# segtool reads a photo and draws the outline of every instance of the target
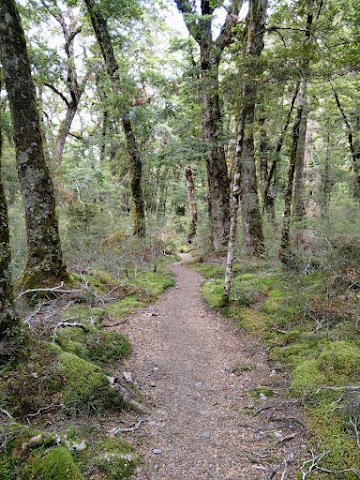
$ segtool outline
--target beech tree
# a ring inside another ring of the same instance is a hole
[[[234,31],[242,1],[232,1],[230,5],[226,7],[227,15],[218,37],[214,40],[212,30],[214,14],[216,8],[211,1],[201,1],[198,12],[195,2],[179,0],[175,0],[178,8],[182,14],[189,32],[200,47],[201,97],[203,112],[203,137],[206,144],[207,154],[206,162],[209,188],[209,206],[213,246],[215,250],[227,245],[229,233],[230,211],[229,188],[229,180],[225,156],[221,108],[219,93],[219,66],[224,49],[234,41]]]
[[[19,14],[14,0],[0,0],[0,38],[1,58],[12,118],[14,139],[16,150],[17,168],[25,210],[28,252],[26,267],[22,282],[24,286],[40,286],[50,284],[66,279],[66,269],[63,261],[55,205],[54,189],[44,157],[43,141],[36,101],[35,88],[32,77],[25,38]]]
[[[105,18],[102,13],[100,7],[96,4],[94,0],[84,0],[88,10],[93,28],[104,60],[109,77],[113,85],[114,91],[118,98],[121,108],[120,114],[122,127],[125,135],[126,145],[130,161],[131,179],[131,188],[133,204],[134,235],[141,237],[145,236],[145,212],[142,185],[142,163],[138,147],[131,120],[130,105],[126,105],[126,101],[121,101],[123,94],[118,63],[114,54],[112,43]]]
[[[22,338],[20,319],[16,312],[14,307],[12,281],[11,280],[11,257],[9,228],[7,204],[2,181],[2,170],[1,166],[3,138],[2,129],[2,123],[3,101],[0,104],[0,366],[16,356],[21,348]]]
[[[240,83],[240,110],[237,130],[236,153],[236,162],[233,182],[232,211],[225,283],[223,298],[224,303],[228,304],[231,285],[232,268],[237,229],[237,221],[240,196],[241,202],[245,243],[253,255],[261,255],[264,251],[264,241],[257,189],[257,182],[254,149],[254,120],[257,89],[257,80],[255,76],[259,71],[259,58],[264,46],[264,30],[266,18],[267,0],[251,0],[244,37],[243,58],[248,64],[242,72],[242,77]]]

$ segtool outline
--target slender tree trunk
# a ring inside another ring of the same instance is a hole
[[[195,190],[192,171],[190,164],[185,169],[185,175],[187,187],[190,218],[190,224],[188,233],[187,244],[191,244],[193,238],[196,234],[198,219],[198,214],[197,207],[195,199]]]
[[[305,82],[306,81],[302,80],[300,86],[296,119],[293,126],[293,139],[288,175],[288,181],[284,199],[284,221],[283,225],[279,255],[280,261],[287,267],[294,268],[298,265],[291,251],[290,240],[290,234],[291,212],[294,180],[296,164],[298,157],[297,152],[300,133],[300,128],[303,110],[303,106]]]
[[[21,331],[20,320],[14,308],[12,283],[11,278],[11,260],[10,241],[8,217],[7,204],[2,181],[1,169],[2,149],[2,143],[3,137],[1,128],[2,122],[2,105],[0,105],[0,367],[5,363],[17,356],[21,348],[23,340],[23,335]]]
[[[353,128],[340,101],[339,95],[332,86],[336,102],[339,110],[342,116],[346,127],[348,139],[349,146],[353,162],[353,169],[355,176],[354,175],[353,194],[355,199],[360,201],[360,116],[358,113],[355,118],[355,127]]]
[[[122,105],[123,113],[121,121],[125,136],[127,150],[131,164],[131,185],[133,205],[134,226],[133,231],[134,235],[141,237],[145,237],[145,210],[142,186],[142,164],[131,122],[128,111],[128,106]],[[116,95],[121,99],[122,95],[119,74],[119,68],[114,53],[110,37],[105,19],[102,14],[99,7],[94,0],[84,0],[88,10],[93,28],[106,66],[109,77],[113,84]]]
[[[257,79],[250,76],[249,72],[245,72],[241,89],[241,106],[237,133],[236,156],[236,162],[233,182],[232,201],[229,242],[225,278],[223,296],[223,304],[227,305],[229,303],[237,229],[239,197],[242,201],[243,223],[245,227],[246,242],[253,254],[258,255],[264,252],[264,242],[257,190],[257,184],[254,151],[254,140],[253,136],[254,118],[257,88]],[[264,26],[266,18],[267,0],[252,0],[250,4],[250,9],[247,19],[244,50],[244,56],[255,61],[256,65],[252,64],[252,75],[258,73],[259,67],[258,60],[263,49]]]
[[[61,165],[65,146],[66,140],[70,131],[71,126],[74,118],[77,111],[78,103],[69,105],[66,112],[65,119],[61,121],[55,142],[55,146],[53,160],[54,165],[57,167]]]
[[[66,278],[66,270],[63,262],[55,206],[54,191],[48,168],[44,159],[43,142],[35,95],[35,88],[32,78],[25,40],[20,18],[13,0],[0,0],[0,33],[1,55],[5,80],[11,111],[16,151],[17,167],[24,204],[28,243],[28,255],[25,273],[23,279],[24,286],[38,286],[51,284]]]
[[[275,195],[273,195],[273,192],[267,192],[271,194],[264,195],[265,190],[268,182],[269,168],[268,156],[271,151],[271,147],[269,141],[267,133],[267,125],[266,118],[263,117],[259,119],[259,145],[260,169],[260,174],[263,196],[263,211],[265,211],[267,215],[268,220],[274,225],[276,221],[275,208]]]
[[[294,214],[297,221],[301,221],[304,216],[306,212],[304,198],[304,186],[305,180],[304,176],[305,164],[306,139],[307,133],[307,119],[306,96],[304,100],[303,114],[299,130],[299,139],[297,153],[297,166],[295,174],[294,204]],[[306,85],[305,90],[306,92]]]
[[[264,201],[264,208],[267,209],[267,204],[273,203],[275,197],[272,191],[272,184],[273,186],[276,171],[285,137],[290,124],[292,114],[299,91],[300,82],[297,82],[292,98],[292,99],[285,123],[282,129],[276,146],[275,153],[275,157],[268,173],[263,195]]]

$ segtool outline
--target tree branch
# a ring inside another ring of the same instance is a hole
[[[70,105],[70,103],[62,92],[61,92],[53,85],[49,83],[45,82],[44,81],[44,86],[46,86],[52,90],[64,101],[68,108]]]

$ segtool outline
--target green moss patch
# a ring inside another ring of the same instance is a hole
[[[131,283],[133,285],[143,290],[148,301],[156,299],[165,289],[175,284],[172,274],[168,270],[164,269],[157,268],[157,271],[148,271],[139,273]]]
[[[83,414],[93,414],[99,412],[104,412],[108,408],[119,405],[120,399],[111,387],[105,374],[99,367],[68,352],[62,352],[59,357],[60,367],[65,380],[63,391],[63,400],[66,411],[72,415]]]
[[[84,479],[69,450],[64,447],[55,447],[43,453],[36,454],[26,462],[25,466],[21,468],[20,473],[17,478],[21,480],[83,480]]]
[[[86,360],[101,364],[108,363],[121,360],[129,356],[131,352],[131,345],[128,339],[117,332],[113,331],[101,331],[94,329],[93,331],[87,332],[80,328],[72,328],[64,328],[59,331],[56,337],[56,341],[64,351],[72,353]]]
[[[132,447],[127,443],[116,438],[100,436],[94,443],[89,451],[84,452],[85,462],[84,462],[87,468],[95,469],[105,474],[107,479],[112,480],[120,480],[128,478],[133,474],[136,467],[139,462],[139,459]]]

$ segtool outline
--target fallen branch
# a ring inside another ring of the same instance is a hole
[[[358,428],[358,423],[356,418],[350,417],[349,422],[349,424],[353,427],[356,437],[357,445],[359,449],[360,447],[360,436]]]
[[[285,405],[290,404],[295,405],[299,403],[301,401],[299,400],[288,400],[286,401],[278,402],[278,403],[265,406],[262,407],[257,410],[253,415],[256,416],[263,411],[273,408],[278,408]]]
[[[78,322],[74,322],[64,321],[59,323],[54,327],[53,328],[53,337],[52,342],[55,343],[58,330],[60,329],[58,328],[68,328],[66,327],[80,328],[86,332],[86,333],[91,331],[90,330],[87,326],[82,323]]]
[[[108,328],[112,327],[119,326],[123,325],[127,323],[127,320],[123,320],[116,323],[112,324],[103,324],[102,323],[101,328]]]
[[[58,286],[50,288],[42,288],[28,289],[20,293],[15,299],[16,302],[19,299],[23,296],[29,293],[44,292],[68,293],[80,292],[82,290],[66,290],[62,289],[64,282],[63,282]]]
[[[7,416],[9,419],[14,420],[14,417],[6,410],[0,407],[0,412]]]
[[[281,479],[279,480],[284,480],[288,471],[288,463],[286,458],[284,461],[284,469],[282,473]]]
[[[275,441],[274,446],[279,445],[281,443],[287,442],[287,441],[291,440],[297,436],[297,434],[296,433],[292,433],[282,438],[276,440],[276,443]]]
[[[359,470],[355,468],[351,468],[340,470],[333,470],[320,467],[316,466],[316,469],[322,472],[326,473],[330,473],[337,476],[338,474],[343,473],[351,472],[352,473],[358,478],[360,478],[360,472]]]
[[[110,432],[114,435],[117,435],[118,433],[133,432],[139,429],[140,425],[146,420],[139,420],[133,427],[123,428],[119,427],[115,429],[114,429]]]
[[[39,408],[37,412],[28,414],[24,417],[27,417],[25,418],[34,417],[40,414],[45,411],[49,410],[56,407],[60,407],[60,408],[64,406],[64,404],[60,403],[54,403],[48,406]]]
[[[272,421],[277,422],[275,421],[282,422],[295,422],[301,426],[305,429],[306,429],[306,426],[300,420],[295,417],[270,417],[269,420]]]
[[[312,459],[305,461],[300,468],[302,475],[302,480],[306,480],[307,476],[311,474],[314,469],[314,468],[318,468],[318,463],[330,452],[326,451],[318,455],[313,454],[315,453],[311,449]],[[306,472],[304,469],[309,463],[310,465],[306,468],[308,468]]]

